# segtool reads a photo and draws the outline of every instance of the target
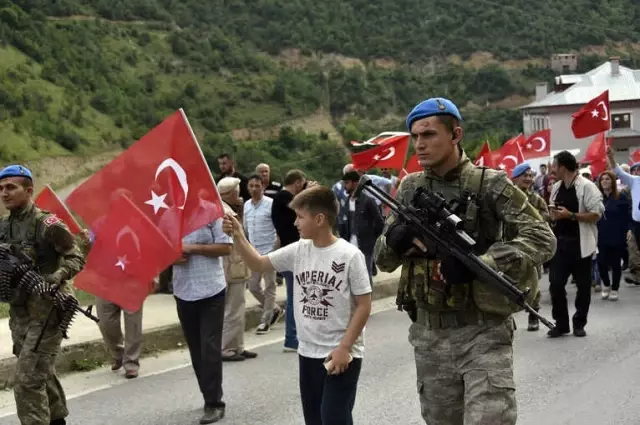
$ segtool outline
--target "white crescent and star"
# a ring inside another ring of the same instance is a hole
[[[538,149],[534,149],[533,147],[533,143],[528,144],[527,147],[529,150],[533,150],[536,152],[541,152],[545,150],[547,145],[546,141],[543,137],[539,137],[539,136],[532,139],[532,142],[538,140],[540,141],[540,148]]]
[[[184,203],[176,208],[180,209],[184,209],[186,202],[189,188],[188,185],[187,174],[180,164],[172,158],[167,158],[157,168],[154,181],[156,181],[160,173],[167,168],[173,169],[177,177],[184,194]],[[166,204],[165,199],[167,197],[167,193],[159,195],[152,190],[151,193],[151,199],[146,201],[145,204],[152,206],[154,210],[154,214],[157,214],[160,209],[169,209],[169,206]]]
[[[395,147],[390,147],[384,157],[381,157],[381,154],[378,154],[373,157],[374,160],[379,161],[384,161],[389,159],[395,155]]]
[[[512,155],[508,155],[503,157],[503,160],[500,165],[499,165],[501,169],[505,169],[508,167],[503,163],[508,159],[512,161],[513,161],[513,167],[515,167],[518,163],[516,156]]]
[[[129,234],[131,235],[136,249],[139,254],[141,252],[140,241],[137,235],[130,226],[125,226],[116,234],[116,247],[119,247],[120,240],[124,235]],[[120,267],[123,272],[129,263],[126,255],[125,255],[121,257],[119,256],[117,257],[118,261],[116,262],[115,267]]]
[[[596,108],[593,109],[591,113],[592,117],[596,118],[600,116],[599,110],[598,112],[598,107],[601,106],[604,113],[604,117],[600,118],[604,121],[608,121],[609,120],[609,116],[608,109],[604,101],[600,101],[596,104]]]

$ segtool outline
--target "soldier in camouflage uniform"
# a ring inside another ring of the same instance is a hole
[[[516,423],[517,413],[513,372],[512,344],[515,325],[511,313],[521,310],[491,288],[475,279],[454,257],[438,258],[427,248],[426,253],[416,247],[415,232],[392,212],[387,221],[385,234],[376,243],[377,264],[382,271],[391,272],[402,266],[397,303],[408,311],[413,323],[409,331],[409,341],[414,347],[417,372],[417,386],[424,420],[429,425],[512,425]],[[491,267],[512,277],[520,287],[529,286],[533,288],[533,299],[537,285],[537,267],[552,257],[555,251],[555,238],[537,210],[528,202],[525,194],[513,186],[504,172],[477,167],[472,164],[459,145],[464,134],[459,124],[462,119],[457,107],[448,99],[432,98],[417,105],[407,117],[407,127],[413,135],[417,156],[425,171],[407,175],[400,185],[396,197],[401,204],[410,205],[416,187],[421,186],[442,194],[447,200],[462,199],[466,201],[457,213],[464,221],[466,230],[477,242],[476,254]],[[510,242],[502,242],[502,223],[516,224],[518,235]]]
[[[525,163],[517,165],[512,172],[512,183],[525,193],[530,204],[536,208],[546,222],[549,223],[550,219],[548,207],[546,203],[542,197],[532,190],[533,180],[533,171],[528,163]],[[517,225],[513,224],[510,226],[504,225],[504,239],[507,241],[513,240],[518,234]],[[539,331],[539,319],[534,315],[530,314],[528,320],[528,331]],[[539,312],[540,306],[541,293],[539,289],[531,306]],[[542,266],[538,266],[538,277],[542,278]]]
[[[22,425],[63,425],[68,414],[65,394],[56,375],[54,364],[56,356],[60,350],[63,336],[55,313],[46,325],[38,350],[33,351],[53,303],[49,296],[28,296],[20,290],[11,302],[9,326],[12,334],[13,352],[18,358],[16,368],[14,391],[18,416]],[[84,267],[84,259],[72,235],[67,228],[57,217],[37,208],[32,201],[33,183],[31,172],[25,167],[14,165],[6,168],[0,172],[0,196],[5,207],[10,213],[0,219],[0,242],[19,246],[24,254],[31,258],[35,269],[50,283],[57,286],[63,291],[70,291],[66,283]]]

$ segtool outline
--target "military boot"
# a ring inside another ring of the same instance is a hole
[[[529,314],[528,321],[528,326],[527,330],[530,331],[535,331],[539,330],[539,321],[538,317],[532,314]]]

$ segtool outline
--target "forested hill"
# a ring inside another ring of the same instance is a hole
[[[415,103],[430,95],[446,95],[463,107],[470,151],[486,138],[496,143],[521,130],[520,113],[512,108],[529,100],[537,81],[552,81],[554,74],[547,66],[550,54],[573,50],[580,54],[580,72],[594,67],[611,54],[620,54],[624,65],[639,66],[640,4],[631,0],[504,1],[478,0],[449,3],[432,0],[252,0],[0,0],[0,161],[26,160],[46,156],[90,154],[128,145],[181,106],[191,120],[208,159],[223,151],[233,151],[243,168],[262,160],[273,163],[278,174],[293,166],[305,167],[314,178],[331,179],[347,158],[338,141],[367,138],[376,132],[402,128],[402,118]]]
[[[220,31],[227,35],[233,35],[243,42],[249,42],[262,51],[276,54],[285,48],[298,48],[346,55],[364,59],[388,57],[407,62],[422,62],[426,58],[451,54],[469,55],[478,51],[490,52],[502,58],[546,57],[557,50],[578,49],[590,45],[602,45],[610,41],[638,41],[639,3],[633,0],[536,0],[466,0],[455,2],[431,0],[207,0],[33,0],[14,2],[27,9],[54,16],[95,15],[111,20],[153,20],[175,24],[181,28],[198,28],[206,33]]]

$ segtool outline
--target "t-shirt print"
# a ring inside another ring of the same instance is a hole
[[[303,304],[302,309],[302,315],[306,318],[313,320],[326,320],[329,316],[329,309],[335,306],[331,303],[335,297],[334,292],[340,291],[345,284],[344,280],[345,262],[339,263],[333,261],[329,272],[321,270],[305,271],[295,275],[296,284],[302,288],[303,294],[303,298],[299,301]]]
[[[311,240],[301,240],[271,253],[268,256],[277,271],[293,271],[294,276],[293,301],[300,355],[312,358],[324,358],[338,346],[343,337],[355,308],[355,296],[371,293],[371,285],[363,253],[343,239],[339,239],[328,247],[316,248]],[[362,357],[364,349],[364,339],[362,334],[352,348],[352,356]]]

